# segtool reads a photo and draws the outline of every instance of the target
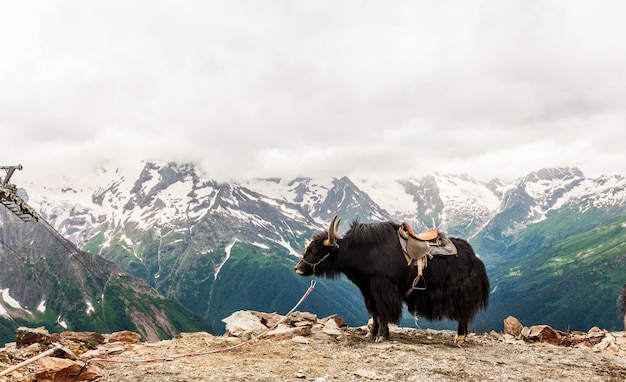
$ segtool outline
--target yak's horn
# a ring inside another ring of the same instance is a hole
[[[336,245],[336,239],[338,228],[338,226],[341,220],[340,218],[338,219],[336,215],[332,220],[329,226],[328,235],[328,239],[324,240],[324,245],[330,247],[335,247]]]

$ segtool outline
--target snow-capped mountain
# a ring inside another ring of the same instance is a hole
[[[497,209],[492,211],[490,221],[479,231],[484,241],[499,243],[494,247],[500,251],[515,238],[518,233],[528,226],[546,219],[547,215],[561,210],[570,208],[582,213],[587,210],[594,208],[603,211],[616,211],[623,210],[626,205],[626,180],[622,175],[604,176],[593,179],[585,177],[583,173],[577,168],[550,168],[533,172],[504,188],[501,201]]]
[[[626,210],[626,179],[618,175],[588,178],[577,168],[541,169],[506,185],[496,179],[484,184],[468,175],[437,174],[385,182],[364,179],[334,178],[257,179],[217,182],[193,164],[144,162],[124,169],[99,168],[91,174],[55,179],[44,184],[17,183],[29,194],[29,203],[62,234],[80,247],[109,259],[131,273],[147,280],[163,294],[182,303],[214,324],[230,313],[233,298],[243,305],[257,301],[259,296],[246,295],[248,288],[267,289],[267,277],[291,279],[289,273],[262,277],[256,282],[240,273],[251,264],[271,263],[289,272],[311,235],[324,230],[334,214],[343,218],[340,234],[355,219],[364,222],[388,220],[407,221],[419,230],[434,226],[451,235],[470,238],[481,251],[499,253],[526,227],[564,209],[572,209],[582,212],[591,209],[617,212]],[[219,297],[223,292],[231,298]]]

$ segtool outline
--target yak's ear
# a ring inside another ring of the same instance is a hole
[[[336,245],[336,239],[338,228],[339,223],[342,220],[335,215],[331,222],[329,226],[328,233],[328,237],[329,238],[324,241],[324,245],[328,247],[335,247]]]

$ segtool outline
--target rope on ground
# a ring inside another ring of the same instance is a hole
[[[280,320],[270,328],[250,339],[240,343],[230,346],[224,348],[206,351],[200,351],[189,353],[149,359],[133,360],[126,360],[102,358],[95,358],[88,361],[90,362],[126,363],[145,363],[165,361],[172,361],[179,358],[190,357],[226,352],[249,344],[257,340],[276,328],[288,318],[310,294],[314,288],[316,284],[315,278],[312,278],[310,286],[294,307]]]

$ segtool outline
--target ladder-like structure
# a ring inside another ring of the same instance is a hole
[[[0,170],[5,170],[7,175],[3,178],[0,178],[0,203],[8,209],[24,222],[35,221],[39,221],[42,219],[40,215],[21,198],[17,194],[17,187],[9,182],[15,170],[22,170],[22,165],[18,165],[16,166],[0,166]]]

